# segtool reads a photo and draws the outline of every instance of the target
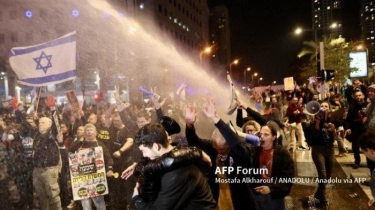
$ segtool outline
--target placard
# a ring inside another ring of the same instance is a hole
[[[69,102],[71,105],[71,106],[73,113],[77,113],[79,111],[80,107],[79,101],[78,100],[74,91],[67,91],[66,94],[67,97]]]
[[[106,176],[105,165],[103,151],[102,147],[96,147],[92,148],[85,148],[75,152],[76,153],[69,153],[69,168],[71,177],[71,181],[73,196],[73,200],[81,200],[86,198],[95,197],[103,195],[108,194],[108,188]]]
[[[294,90],[295,86],[294,84],[294,80],[293,77],[288,77],[284,78],[284,90]]]

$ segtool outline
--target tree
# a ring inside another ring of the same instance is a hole
[[[324,63],[325,69],[330,69],[335,70],[335,76],[334,81],[344,81],[349,75],[352,72],[358,71],[358,68],[351,68],[350,65],[351,58],[349,56],[349,52],[355,51],[355,47],[361,43],[360,41],[346,42],[344,38],[333,38],[336,36],[332,35],[331,36],[323,38],[324,50]],[[312,76],[316,76],[317,65],[316,58],[316,52],[319,52],[319,43],[315,43],[314,41],[305,41],[301,52],[296,56],[300,58],[309,55],[310,57],[308,62],[300,66],[301,71],[300,77],[305,80]]]

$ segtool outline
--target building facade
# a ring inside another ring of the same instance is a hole
[[[208,9],[207,0],[184,0],[180,1],[176,0],[144,0],[140,1],[138,0],[135,20],[148,25],[146,28],[159,31],[164,35],[174,40],[176,46],[187,51],[198,60],[200,51],[209,44],[209,30]]]
[[[361,20],[360,18],[361,24],[361,28],[362,30],[361,37],[365,44],[368,51],[368,56],[369,62],[373,67],[375,64],[375,1],[369,0],[361,0]]]
[[[336,37],[342,37],[342,26],[341,11],[342,7],[341,0],[312,0],[312,26],[313,30],[316,30],[318,41],[321,40],[323,36],[328,36],[333,33]]]
[[[230,30],[230,25],[228,9],[223,5],[214,7],[211,11],[210,20],[210,41],[211,45],[214,45],[213,50],[214,48],[211,58],[212,63],[216,68],[218,67],[224,69],[230,64],[231,60],[231,53]]]

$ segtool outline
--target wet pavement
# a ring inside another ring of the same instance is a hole
[[[329,203],[329,209],[336,210],[336,209],[345,210],[356,210],[369,209],[367,203],[371,194],[369,186],[364,185],[364,181],[370,179],[370,172],[366,165],[366,160],[365,155],[361,154],[362,163],[360,168],[356,169],[351,169],[354,161],[353,153],[347,153],[345,157],[337,157],[338,150],[336,146],[335,153],[336,154],[332,173],[332,184],[328,184],[327,189],[327,196]],[[313,195],[317,185],[316,180],[317,174],[315,166],[311,158],[311,154],[310,150],[306,150],[300,151],[291,152],[295,161],[296,173],[296,177],[301,178],[297,183],[293,185],[290,195],[285,198],[286,204],[286,209],[291,210],[310,209],[308,203],[308,196]],[[346,144],[350,147],[350,142]]]

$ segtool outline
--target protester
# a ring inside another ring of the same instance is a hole
[[[60,190],[58,182],[59,173],[61,169],[61,159],[56,137],[56,136],[52,134],[51,128],[52,124],[52,120],[46,117],[39,118],[39,131],[34,137],[34,153],[33,164],[34,168],[33,175],[33,184],[36,191],[38,195],[40,204],[42,210],[48,210],[51,205],[54,210],[61,210],[62,208],[59,194]],[[58,137],[61,138],[60,142],[62,142],[62,136]]]
[[[191,208],[198,209],[217,209],[208,184],[202,172],[194,165],[187,165],[176,169],[166,173],[161,177],[161,189],[156,200],[153,204],[147,204],[152,206],[156,209],[164,210],[173,209],[187,209]],[[135,139],[135,142],[139,147],[142,152],[144,157],[147,157],[153,160],[157,159],[164,155],[168,155],[173,150],[179,150],[171,146],[168,140],[166,132],[162,125],[158,124],[149,124],[142,127],[139,131]],[[146,209],[144,205],[146,205],[143,199],[139,195],[138,183],[134,190],[132,201],[132,207],[136,209]]]
[[[368,129],[359,139],[359,143],[360,147],[362,150],[364,155],[372,161],[375,161],[375,129]],[[371,175],[371,178],[369,186],[370,186],[371,192],[371,197],[368,203],[368,205],[372,208],[370,209],[375,209],[375,175],[374,171],[370,171]]]
[[[108,150],[104,144],[96,139],[97,133],[97,131],[95,125],[89,123],[85,125],[84,133],[85,131],[85,139],[82,141],[75,141],[71,147],[70,152],[74,153],[80,150],[81,149],[98,147],[102,147],[106,171],[106,176],[108,177],[112,177],[113,173],[113,161],[111,156]],[[81,205],[82,203],[83,210],[90,210],[92,209],[91,204],[92,201],[97,209],[104,210],[106,209],[105,201],[104,200],[104,196],[96,196],[98,197],[86,198],[82,200],[81,201]]]
[[[251,159],[252,153],[250,145],[239,140],[235,133],[231,130],[229,126],[222,121],[216,111],[213,98],[206,100],[207,107],[203,111],[207,117],[212,119],[217,129],[212,133],[212,140],[207,140],[199,138],[196,133],[194,124],[196,119],[196,114],[195,107],[188,105],[186,107],[185,122],[186,120],[186,135],[189,145],[198,147],[208,154],[213,162],[213,166],[209,171],[209,183],[214,197],[217,202],[219,209],[227,209],[234,210],[243,209],[244,206],[249,209],[258,209],[254,196],[249,184],[245,183],[240,184],[232,183],[215,182],[216,178],[223,179],[241,179],[247,176],[237,171],[229,174],[221,170],[222,168],[227,166],[248,168],[252,167],[252,163]],[[216,173],[217,168],[220,168],[220,173]]]

